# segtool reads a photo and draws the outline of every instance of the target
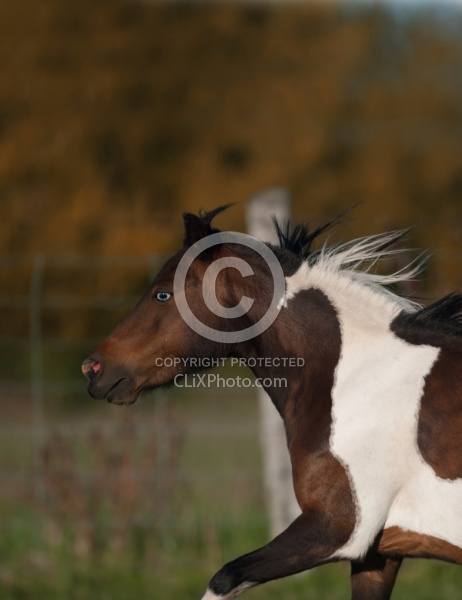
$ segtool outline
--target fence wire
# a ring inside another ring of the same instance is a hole
[[[63,515],[75,507],[62,508],[68,485],[75,485],[83,497],[95,498],[104,489],[106,493],[117,481],[146,505],[149,496],[161,504],[168,502],[165,498],[177,485],[186,495],[201,487],[208,494],[219,493],[232,499],[234,494],[250,494],[254,498],[262,494],[258,415],[254,396],[238,398],[235,390],[219,390],[220,408],[213,389],[190,403],[184,401],[185,413],[175,412],[168,393],[156,392],[147,404],[121,418],[102,408],[93,409],[85,390],[85,383],[79,372],[80,361],[94,348],[108,330],[93,326],[105,319],[115,322],[135,304],[140,296],[133,293],[133,279],[140,291],[147,286],[166,259],[161,255],[137,257],[39,256],[30,258],[16,257],[0,257],[0,276],[5,283],[13,272],[24,274],[11,286],[4,284],[0,294],[0,307],[7,316],[0,331],[1,382],[0,435],[3,450],[0,471],[4,491],[3,500],[14,504],[16,498],[26,494],[33,505],[42,508],[50,503],[61,507]],[[439,276],[437,288],[428,295],[435,298],[462,285],[459,266],[462,261],[462,255],[439,252],[434,270],[443,273],[446,266],[457,275],[452,283]],[[59,325],[75,318],[75,311],[87,318],[90,325],[75,334]],[[85,509],[80,506],[79,519],[96,519],[96,507]],[[130,517],[142,522],[147,514],[137,508]],[[218,443],[223,457],[216,457],[211,451]],[[227,417],[223,412],[234,404],[238,408]],[[120,281],[121,273],[132,273],[125,283]],[[14,335],[16,323],[25,335]],[[27,330],[22,326],[25,318],[29,320]],[[94,290],[88,282],[95,281]],[[86,407],[76,409],[76,403]]]

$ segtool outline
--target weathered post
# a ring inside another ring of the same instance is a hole
[[[296,501],[293,489],[291,467],[283,424],[280,416],[265,391],[259,387],[258,396],[260,419],[260,426],[264,474],[264,483],[267,493],[272,536],[277,535],[287,527],[298,515],[300,511]],[[285,188],[273,188],[262,193],[250,200],[247,210],[247,229],[249,234],[266,242],[277,243],[277,237],[273,222],[273,215],[282,223],[290,218],[290,194]]]

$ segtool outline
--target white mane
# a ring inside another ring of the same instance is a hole
[[[336,303],[349,304],[353,312],[357,310],[375,313],[374,321],[385,317],[387,321],[403,310],[414,312],[419,305],[384,286],[412,281],[421,273],[426,257],[420,256],[400,269],[389,274],[378,274],[372,270],[382,260],[399,256],[405,250],[389,249],[389,245],[400,238],[403,232],[395,231],[387,233],[374,235],[361,238],[339,245],[329,246],[325,245],[320,251],[308,257],[293,276],[286,279],[287,286],[284,305],[299,291],[311,287],[317,287],[325,292]]]
[[[399,249],[389,249],[388,246],[401,236],[403,232],[399,231],[393,231],[385,233],[367,236],[339,245],[331,247],[325,245],[316,257],[315,266],[328,273],[347,277],[376,291],[399,303],[401,307],[414,310],[420,306],[414,302],[401,296],[384,286],[414,281],[417,277],[421,273],[427,257],[421,255],[400,269],[388,274],[379,274],[371,271],[381,260],[401,255],[407,250]]]

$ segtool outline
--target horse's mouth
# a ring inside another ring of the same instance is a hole
[[[137,399],[139,395],[137,391],[134,391],[133,384],[128,376],[118,378],[112,385],[109,386],[107,390],[101,389],[101,383],[97,385],[90,383],[88,390],[91,396],[97,399],[103,399],[109,403],[119,405],[126,405],[134,403]]]
[[[134,391],[132,385],[127,377],[122,377],[105,393],[104,400],[109,403],[117,405],[127,405],[132,404],[136,401],[138,397],[138,393]]]

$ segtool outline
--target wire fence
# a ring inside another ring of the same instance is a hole
[[[71,524],[76,547],[81,554],[90,555],[101,540],[101,527],[105,528],[107,547],[123,549],[133,537],[134,528],[161,529],[181,521],[185,530],[191,529],[198,518],[210,519],[209,501],[221,506],[260,505],[261,487],[257,406],[251,391],[236,399],[234,390],[220,390],[220,399],[229,409],[218,409],[215,390],[205,390],[198,399],[185,391],[156,391],[133,407],[123,409],[90,399],[80,369],[81,362],[131,309],[165,260],[165,256],[119,257],[40,256],[29,259],[0,257],[0,307],[4,316],[0,334],[1,405],[0,410],[0,477],[3,489],[0,499],[0,519],[10,527],[29,522],[33,516],[48,541],[63,537]]]
[[[123,411],[88,398],[80,371],[80,362],[131,308],[164,262],[165,256],[124,257],[40,256],[29,259],[0,257],[0,279],[3,283],[0,295],[0,306],[4,318],[0,334],[1,407],[0,434],[1,442],[0,476],[3,486],[1,518],[13,519],[17,503],[30,506],[47,520],[68,519],[83,523],[98,522],[111,496],[113,522],[160,523],[172,509],[189,514],[185,506],[179,507],[175,499],[192,495],[205,515],[212,498],[230,506],[249,504],[262,505],[262,486],[258,415],[255,390],[219,390],[219,405],[216,390],[205,390],[190,397],[185,391],[156,392],[138,407]],[[446,278],[440,276],[429,294],[435,298],[462,285],[460,269],[462,256],[440,252],[432,271],[451,274]],[[151,508],[152,502],[158,507],[154,514]]]

